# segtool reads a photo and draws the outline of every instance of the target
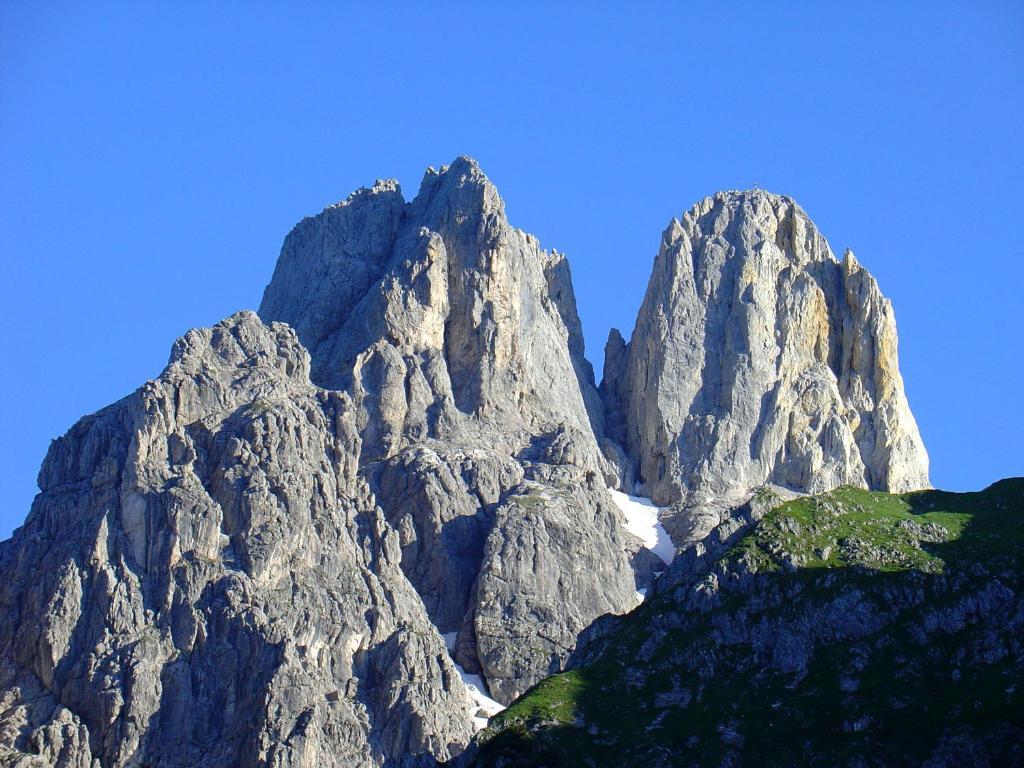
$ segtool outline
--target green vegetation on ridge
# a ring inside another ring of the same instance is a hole
[[[476,764],[490,766],[858,765],[951,765],[1024,764],[1024,479],[1004,480],[981,492],[960,494],[931,491],[892,495],[847,488],[782,504],[768,514],[705,574],[662,587],[652,599],[619,621],[610,637],[583,651],[577,667],[544,680],[499,715],[482,735]]]

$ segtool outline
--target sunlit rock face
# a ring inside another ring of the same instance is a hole
[[[568,265],[563,255],[541,249],[536,238],[509,225],[497,190],[471,158],[460,158],[440,171],[429,169],[414,200],[405,204],[395,181],[383,181],[300,223],[286,239],[275,273],[261,303],[260,317],[290,323],[312,355],[312,379],[325,387],[350,389],[363,410],[367,429],[363,451],[366,458],[388,458],[405,446],[430,438],[467,440],[493,448],[496,442],[517,450],[561,425],[583,435],[592,448],[604,413],[585,356]],[[599,453],[587,458],[598,467]]]
[[[399,535],[389,526],[358,473],[359,440],[349,395],[321,390],[309,382],[309,358],[292,329],[246,311],[211,328],[191,331],[176,343],[166,371],[130,396],[83,420],[53,444],[39,474],[41,491],[25,524],[0,550],[0,758],[38,757],[34,765],[84,766],[369,765],[393,764],[410,754],[456,755],[471,736],[466,693],[422,602],[401,571]]]
[[[701,202],[666,229],[631,340],[627,345],[615,330],[609,339],[602,390],[608,413],[608,433],[624,447],[634,463],[628,468],[657,503],[698,503],[771,483],[795,490],[816,492],[847,484],[897,492],[928,486],[928,458],[905,396],[897,358],[894,312],[872,277],[848,251],[840,262],[803,210],[788,198],[756,190],[720,193]]]
[[[457,756],[480,725],[483,693],[505,705],[569,660],[581,633],[603,615],[626,613],[673,559],[674,547],[704,546],[711,530],[739,530],[749,489],[765,484],[810,491],[845,483],[898,490],[927,484],[926,458],[899,379],[892,308],[850,254],[841,263],[792,201],[763,193],[728,193],[706,200],[666,231],[632,341],[612,333],[600,394],[586,360],[567,260],[508,223],[499,193],[473,160],[460,157],[450,166],[428,171],[415,198],[407,203],[395,181],[381,181],[299,223],[287,237],[258,314],[246,311],[177,340],[166,370],[131,395],[76,424],[52,446],[39,474],[40,492],[25,523],[0,552],[0,764],[76,766],[416,766]],[[627,499],[625,516],[607,489],[638,484],[657,504]],[[486,690],[469,697],[464,681],[476,677]]]
[[[300,223],[287,239],[259,316],[245,312],[179,339],[164,373],[129,397],[80,422],[53,445],[40,473],[41,492],[25,525],[0,547],[0,753],[49,765],[280,765],[409,766],[457,755],[472,735],[477,712],[452,657],[506,703],[566,660],[580,631],[601,614],[627,611],[636,604],[632,559],[641,544],[626,532],[606,490],[608,467],[597,446],[602,408],[584,352],[567,262],[507,223],[499,195],[474,162],[462,158],[440,172],[428,171],[419,196],[406,204],[395,182],[381,182]]]
[[[635,578],[629,561],[641,544],[620,528],[620,517],[605,488],[611,471],[598,446],[604,411],[586,358],[568,264],[563,255],[541,249],[535,237],[509,225],[498,191],[472,159],[459,157],[451,166],[427,170],[416,198],[406,204],[395,182],[381,182],[300,223],[287,238],[259,312],[265,321],[282,320],[295,327],[311,354],[313,381],[351,394],[361,437],[360,464],[390,524],[400,533],[403,569],[443,633],[458,632],[455,656],[469,673],[481,673],[496,700],[506,703],[555,668],[573,650],[576,634],[600,614],[626,611],[635,605]]]

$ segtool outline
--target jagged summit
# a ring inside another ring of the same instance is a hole
[[[428,169],[416,198],[406,204],[396,185],[378,186],[303,222],[289,234],[258,313],[265,321],[280,320],[292,325],[313,357],[313,380],[330,388],[355,388],[369,396],[390,384],[366,379],[381,369],[371,360],[402,358],[403,373],[421,382],[415,410],[430,415],[416,424],[394,423],[388,442],[401,443],[403,430],[441,438],[474,430],[471,422],[493,423],[514,440],[551,429],[561,422],[593,437],[601,431],[602,411],[590,367],[583,354],[583,340],[567,263],[561,254],[541,250],[535,238],[509,225],[499,193],[474,160],[461,156],[438,172]]]
[[[623,479],[636,480],[660,503],[700,501],[749,491],[768,481],[798,491],[822,491],[844,484],[898,492],[928,486],[927,456],[905,396],[898,367],[895,315],[872,277],[849,252],[840,263],[806,213],[788,197],[752,190],[722,193],[704,199],[666,229],[631,340],[627,345],[616,331],[608,339],[603,387],[610,436],[621,443],[634,463],[626,465]]]
[[[259,308],[181,337],[163,373],[120,402],[82,420],[52,446],[40,472],[40,492],[25,523],[0,552],[0,764],[122,766],[322,765],[409,768],[456,756],[472,736],[482,692],[504,705],[567,662],[581,633],[602,616],[632,610],[673,557],[664,536],[713,552],[708,518],[719,532],[745,526],[750,491],[765,483],[812,491],[844,483],[895,489],[927,484],[926,457],[901,388],[891,307],[852,256],[838,263],[810,220],[790,199],[758,190],[710,196],[666,229],[631,341],[611,333],[600,394],[585,354],[568,261],[508,222],[501,196],[474,160],[462,156],[439,170],[428,170],[414,199],[406,201],[396,180],[379,181],[297,224],[287,236]],[[634,499],[621,509],[608,488],[645,489],[665,510]],[[713,516],[690,503],[711,499]],[[470,698],[464,679],[482,689]]]
[[[680,232],[698,230],[728,237],[765,237],[765,232],[757,232],[759,223],[771,218],[776,221],[773,234],[783,254],[790,257],[834,257],[824,237],[816,228],[807,213],[792,197],[758,188],[721,191],[706,197],[692,206],[680,217],[672,219],[663,234],[663,241],[672,242],[678,238]],[[820,241],[811,248],[796,247],[801,243],[792,241],[793,236],[800,237],[807,232]],[[788,244],[778,238],[791,238]]]
[[[288,236],[259,312],[265,322],[283,321],[294,327],[310,353],[313,382],[351,395],[361,436],[359,459],[389,520],[406,533],[403,568],[444,633],[459,632],[458,658],[470,672],[481,672],[496,700],[509,701],[570,650],[576,632],[599,613],[626,610],[635,602],[635,580],[627,558],[638,547],[619,538],[606,482],[612,473],[599,448],[603,409],[584,350],[568,264],[559,253],[542,250],[536,239],[509,224],[499,192],[474,161],[463,156],[439,171],[427,170],[416,198],[405,204],[392,189],[361,197],[352,205],[325,211]],[[524,558],[518,550],[524,541],[541,541],[539,559]],[[529,516],[531,499],[545,498],[546,518]],[[579,564],[603,578],[579,584]],[[534,652],[528,660],[514,650],[528,639]]]
[[[378,179],[369,187],[361,187],[351,192],[345,199],[325,207],[325,210],[342,207],[353,204],[354,201],[363,196],[397,192],[400,197],[402,194],[400,184],[397,179],[390,178],[388,179]],[[308,219],[313,217],[306,217],[303,221]]]
[[[456,158],[451,164],[443,165],[438,170],[433,166],[428,166],[421,181],[420,192],[430,180],[440,176],[448,176],[450,172],[452,178],[470,179],[483,185],[494,186],[474,158],[463,155]],[[393,177],[385,179],[376,179],[370,187],[360,187],[354,190],[344,199],[326,206],[324,210],[342,207],[352,204],[355,199],[368,195],[396,192],[402,195],[401,183]],[[306,217],[303,221],[314,217]]]
[[[678,216],[672,218],[665,230],[666,234],[675,228],[682,226],[684,222],[695,220],[712,212],[726,210],[734,213],[744,207],[757,209],[766,207],[776,210],[792,208],[795,214],[809,221],[809,218],[804,210],[791,196],[773,192],[757,187],[745,189],[721,190],[706,196]]]
[[[687,212],[691,212],[707,205],[721,202],[732,206],[740,205],[745,200],[764,200],[776,205],[782,204],[797,205],[793,197],[786,194],[774,192],[760,187],[752,187],[743,189],[722,189],[706,196],[699,202],[692,206]]]
[[[453,160],[450,164],[441,166],[439,170],[435,170],[433,166],[427,166],[426,175],[445,175],[450,172],[457,176],[466,175],[477,177],[489,182],[480,165],[476,159],[468,155],[460,155]]]

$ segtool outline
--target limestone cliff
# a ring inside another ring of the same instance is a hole
[[[800,492],[849,483],[890,490],[927,485],[927,461],[899,379],[892,308],[850,254],[839,263],[800,209],[787,199],[761,193],[728,193],[705,201],[666,231],[632,340],[611,335],[600,393],[586,360],[567,259],[508,223],[500,196],[474,161],[463,158],[426,176],[416,197],[407,203],[395,181],[382,181],[299,223],[287,237],[260,309],[187,334],[175,344],[167,369],[130,396],[81,421],[53,444],[38,477],[41,490],[25,523],[0,551],[0,764],[78,766],[413,766],[457,756],[472,736],[474,710],[459,673],[479,674],[493,699],[506,704],[569,660],[581,633],[603,615],[627,613],[664,564],[631,533],[607,486],[639,481],[660,504],[681,502],[671,526],[676,543],[712,552],[708,531],[739,530],[749,491],[768,482]]]
[[[563,256],[542,250],[534,237],[509,226],[498,191],[471,158],[458,158],[451,166],[427,171],[417,197],[405,204],[396,182],[380,182],[297,226],[287,238],[260,310],[263,319],[289,322],[311,352],[314,381],[352,394],[361,439],[360,464],[403,548],[402,566],[442,632],[459,632],[456,657],[469,672],[481,672],[494,698],[506,703],[554,668],[573,649],[576,634],[600,614],[633,608],[636,583],[628,559],[638,544],[620,533],[616,509],[605,491],[607,466],[597,445],[603,411],[583,345],[568,266]]]
[[[326,387],[353,390],[370,434],[364,442],[363,460],[391,457],[402,448],[429,438],[522,448],[534,437],[562,425],[581,434],[590,445],[601,430],[602,408],[586,358],[567,261],[558,253],[541,250],[535,237],[509,226],[498,191],[471,158],[460,158],[439,172],[429,169],[415,198],[406,204],[395,181],[380,182],[297,226],[286,239],[275,273],[261,304],[260,317],[292,324],[312,356],[313,380]]]
[[[349,396],[316,388],[309,382],[309,359],[292,330],[282,324],[263,325],[253,313],[240,313],[211,329],[190,332],[176,343],[167,370],[131,396],[81,421],[52,445],[39,476],[41,490],[24,525],[0,550],[0,755],[5,763],[61,766],[392,765],[411,763],[416,755],[457,754],[471,736],[465,690],[419,598],[400,570],[399,536],[387,523],[356,469],[360,443]]]
[[[897,337],[892,307],[871,276],[848,251],[841,262],[801,208],[788,198],[756,190],[720,193],[701,202],[666,229],[629,345],[614,330],[609,338],[602,391],[608,412],[609,431],[635,463],[622,462],[624,479],[639,479],[649,495],[662,505],[701,503],[772,483],[798,491],[818,492],[846,484],[895,492],[928,487],[927,456],[905,396],[897,359]]]

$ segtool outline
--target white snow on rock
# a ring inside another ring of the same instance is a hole
[[[625,517],[625,526],[628,531],[643,541],[645,547],[653,552],[668,566],[675,556],[675,549],[667,532],[658,520],[659,509],[650,499],[630,495],[614,489],[609,489],[611,496]]]
[[[479,731],[486,727],[489,719],[506,708],[488,696],[486,686],[480,675],[467,673],[453,658],[453,663],[467,689],[472,703],[469,713],[473,721],[475,730]],[[458,632],[451,632],[441,635],[450,654],[454,648]],[[477,716],[480,711],[485,713],[486,717]]]

